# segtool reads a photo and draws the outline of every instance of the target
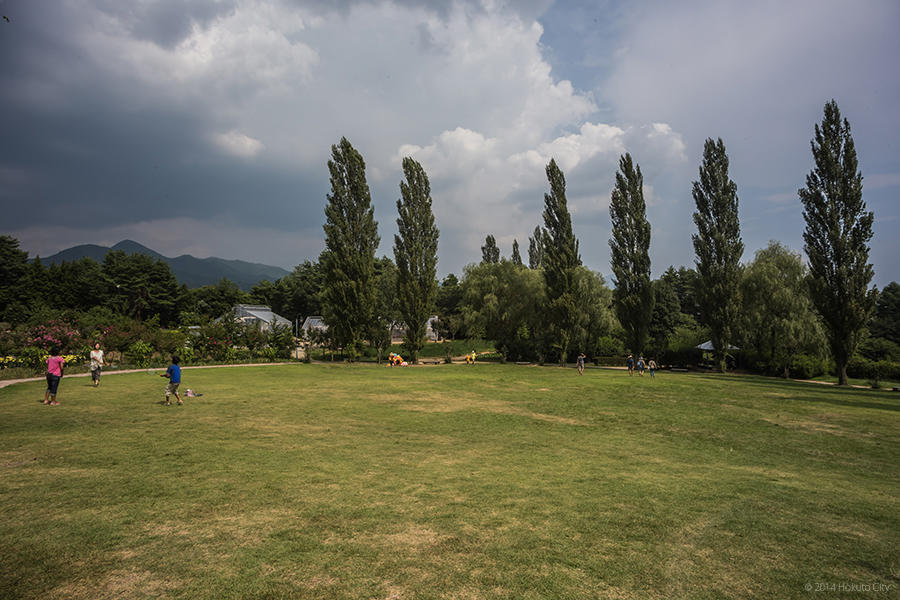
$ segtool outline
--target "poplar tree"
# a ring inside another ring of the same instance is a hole
[[[359,152],[355,150],[346,138],[342,138],[339,144],[332,146],[332,159],[327,163],[330,173],[331,193],[327,195],[325,231],[325,249],[320,258],[323,274],[323,315],[335,342],[344,348],[350,358],[354,359],[368,330],[372,317],[375,298],[374,271],[375,252],[380,240],[365,174],[365,162]]]
[[[710,137],[704,144],[703,161],[699,169],[700,180],[693,182],[693,196],[697,209],[692,216],[699,232],[692,235],[699,280],[697,292],[703,322],[710,328],[714,357],[721,371],[726,371],[726,356],[731,342],[735,340],[740,307],[740,259],[743,251],[738,214],[737,186],[728,176],[729,161],[722,138],[714,142]]]
[[[822,126],[815,124],[815,138],[810,142],[816,167],[807,175],[806,187],[797,190],[803,206],[806,225],[804,236],[804,248],[809,261],[811,294],[814,305],[824,322],[830,347],[839,372],[839,385],[847,384],[847,364],[858,344],[867,321],[876,303],[876,291],[868,287],[875,271],[869,261],[869,242],[872,237],[873,212],[867,212],[862,195],[862,178],[848,120],[842,119],[837,104],[833,100],[825,105]]]
[[[579,244],[573,232],[571,217],[567,207],[564,175],[552,158],[546,168],[546,172],[550,186],[550,193],[544,195],[544,227],[542,255],[543,272],[547,290],[547,313],[549,320],[549,331],[553,345],[560,353],[560,364],[565,364],[571,341],[576,340],[577,306],[575,294],[576,268],[581,265],[578,249]]]
[[[482,253],[482,262],[491,264],[492,263],[500,263],[500,252],[495,240],[494,236],[489,234],[485,240],[485,245],[481,247]]]
[[[534,269],[541,268],[543,259],[543,237],[544,233],[541,227],[537,226],[534,231],[534,235],[529,237],[529,246],[528,250],[529,260],[529,268]]]
[[[522,266],[523,262],[521,256],[517,239],[514,239],[511,260],[514,264],[518,266]]]
[[[418,363],[418,353],[424,345],[427,321],[432,313],[437,292],[436,269],[439,231],[435,225],[428,177],[421,165],[409,156],[403,159],[403,169],[406,180],[400,183],[401,197],[397,202],[398,214],[398,233],[395,237],[394,252],[398,272],[397,283],[397,297],[400,305],[399,309],[406,326],[404,343],[413,363]]]
[[[620,158],[615,187],[611,193],[610,212],[612,227],[612,237],[609,241],[611,252],[611,267],[615,278],[614,303],[618,319],[625,331],[626,343],[629,349],[636,354],[641,354],[647,341],[655,302],[654,291],[650,276],[651,266],[649,252],[651,228],[646,216],[646,206],[643,195],[643,180],[639,165],[634,164],[631,155],[627,153]]]

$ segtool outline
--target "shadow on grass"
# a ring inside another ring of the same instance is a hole
[[[784,389],[786,385],[793,385],[800,389],[816,390],[816,394],[808,396],[796,394],[786,401],[793,402],[824,403],[833,405],[891,411],[895,412],[900,411],[900,394],[895,398],[884,397],[884,402],[879,398],[873,398],[874,395],[886,395],[895,393],[884,390],[874,390],[833,386],[799,381],[770,378],[759,376],[740,376],[746,381],[758,386]],[[715,377],[708,375],[704,374],[705,377]]]

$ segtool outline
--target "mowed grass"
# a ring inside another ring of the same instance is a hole
[[[479,364],[396,369],[366,365],[301,365],[185,370],[182,386],[205,394],[181,407],[160,405],[165,380],[146,374],[105,376],[98,390],[85,378],[63,378],[58,408],[39,405],[45,386],[32,382],[0,389],[0,598],[462,598],[700,598],[897,597],[900,584],[900,394],[744,377],[661,373],[655,378],[630,378],[622,371],[590,369],[580,378],[573,369]],[[880,585],[862,593],[822,586]]]

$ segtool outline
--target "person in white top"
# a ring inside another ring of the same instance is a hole
[[[104,362],[103,357],[104,353],[100,348],[100,344],[96,343],[94,348],[90,353],[90,369],[93,382],[95,387],[99,386],[101,372]]]

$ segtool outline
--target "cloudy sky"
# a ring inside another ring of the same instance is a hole
[[[0,0],[0,84],[0,233],[17,236],[24,250],[45,256],[78,243],[111,244],[131,238],[166,255],[220,256],[290,267],[321,252],[330,147],[345,135],[365,158],[382,241],[379,254],[391,255],[403,156],[414,156],[429,173],[440,240],[439,275],[480,260],[484,236],[493,233],[506,257],[515,238],[523,249],[541,217],[546,164],[553,156],[566,174],[569,204],[585,264],[608,277],[610,224],[608,201],[620,155],[629,151],[644,172],[654,276],[670,265],[693,265],[691,181],[696,180],[705,138],[724,139],[739,197],[745,261],[772,239],[802,250],[803,217],[796,191],[813,165],[809,144],[826,102],[833,98],[850,121],[864,177],[865,199],[876,220],[871,256],[878,286],[900,278],[900,208],[900,74],[900,4],[894,0],[710,1],[648,2],[608,1],[218,0]]]

